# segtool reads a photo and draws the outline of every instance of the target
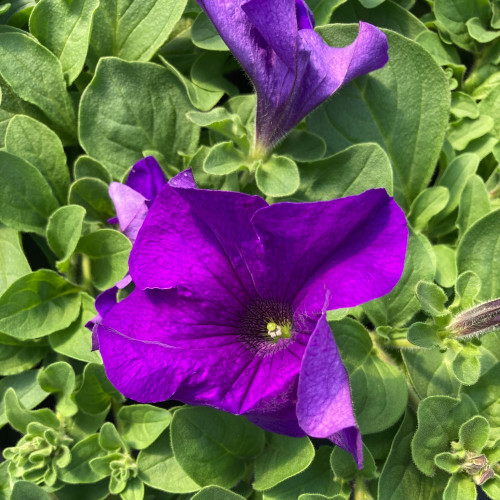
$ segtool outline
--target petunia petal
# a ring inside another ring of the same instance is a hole
[[[276,64],[274,70],[268,74],[266,79],[261,78],[265,83],[258,81],[256,85],[261,103],[260,110],[261,121],[258,125],[259,135],[273,145],[284,133],[291,129],[309,113],[346,83],[356,77],[383,67],[388,61],[388,46],[385,34],[375,27],[367,23],[360,22],[358,35],[354,42],[347,47],[337,48],[328,46],[313,29],[301,29],[298,33],[298,58],[297,69],[290,75]],[[287,95],[285,100],[282,94]]]
[[[232,311],[218,304],[212,304],[185,296],[173,289],[144,291],[136,290],[111,310],[98,328],[100,350],[109,379],[126,396],[141,402],[153,402],[171,398],[191,404],[205,404],[237,414],[268,411],[286,408],[290,400],[295,403],[297,394],[293,389],[296,385],[304,343],[296,343],[278,353],[263,355],[243,342],[238,332],[238,311]]]
[[[369,190],[363,194],[326,202],[300,203],[278,203],[258,211],[252,219],[264,248],[264,256],[260,272],[256,279],[258,286],[273,295],[311,311],[322,311],[325,306],[325,296],[328,301],[327,308],[332,309],[355,306],[386,294],[396,285],[403,271],[408,234],[404,213],[383,189]]]
[[[304,0],[295,0],[296,8],[297,23],[299,30],[306,29],[313,29],[315,24],[314,14]]]
[[[353,455],[357,464],[361,468],[363,460],[361,436],[353,412],[348,376],[347,372],[343,365],[336,345],[326,319],[326,314],[323,314],[310,338],[303,357],[298,386],[297,416],[300,427],[310,436],[320,438],[328,438]]]
[[[283,61],[290,71],[296,71],[297,38],[298,30],[296,11],[295,8],[295,0],[275,0],[271,2],[268,0],[249,0],[241,6],[243,10],[247,15],[251,23],[258,31],[267,44],[278,56]]]
[[[166,185],[149,211],[132,251],[129,264],[131,276],[139,288],[166,288],[182,286],[209,298],[234,307],[234,302],[246,300],[256,292],[244,253],[255,254],[245,250],[246,245],[253,251],[257,244],[257,238],[250,219],[257,209],[267,205],[261,198],[240,193],[200,190]]]
[[[146,203],[146,198],[140,193],[128,186],[117,182],[112,182],[109,187],[109,194],[115,206],[116,213],[121,232],[125,234],[133,243],[145,218],[148,211]]]
[[[133,189],[139,193],[150,202],[154,200],[159,192],[167,181],[165,176],[160,166],[157,162],[154,157],[150,156],[140,160],[134,164],[128,176],[126,185]]]

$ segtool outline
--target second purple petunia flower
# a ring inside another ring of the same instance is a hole
[[[97,328],[100,350],[109,379],[125,396],[140,402],[156,402],[172,399],[195,405],[207,405],[235,414],[241,414],[264,429],[292,436],[310,436],[329,439],[351,453],[360,467],[362,463],[361,440],[353,412],[348,377],[326,319],[326,310],[354,306],[388,293],[396,284],[402,273],[408,236],[404,214],[384,190],[371,190],[359,195],[326,202],[267,204],[262,198],[241,193],[197,189],[189,170],[173,178],[160,192],[150,209],[137,236],[130,258],[130,273],[136,288],[127,298],[110,308]]]
[[[342,85],[359,76],[383,67],[388,61],[388,48],[386,36],[372,25],[360,21],[358,38],[350,45],[342,48],[329,47],[314,30],[314,16],[304,0],[197,0],[215,26],[222,38],[239,61],[254,83],[257,92],[256,153],[265,153],[270,149],[311,111],[336,91]]]

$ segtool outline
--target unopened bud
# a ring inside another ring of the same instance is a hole
[[[471,475],[477,474],[479,472],[487,465],[487,460],[485,455],[478,455],[467,453],[466,459],[462,465],[462,470],[468,474]]]
[[[500,299],[495,299],[465,311],[456,316],[448,327],[453,333],[456,338],[470,338],[482,335],[500,328]]]
[[[493,469],[489,466],[488,465],[485,469],[478,474],[474,476],[474,482],[479,486],[483,485],[484,483],[493,477],[494,477],[494,473]]]

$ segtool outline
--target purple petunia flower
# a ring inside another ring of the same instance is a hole
[[[388,48],[386,36],[372,25],[360,21],[358,38],[350,45],[342,48],[329,47],[314,30],[314,16],[304,0],[197,0],[212,22],[222,38],[239,61],[254,83],[257,93],[256,148],[265,151],[269,149],[311,111],[329,97],[342,85],[358,76],[383,67],[388,61]]]
[[[370,190],[361,195],[325,202],[267,204],[262,198],[241,193],[197,189],[190,171],[185,171],[174,178],[162,189],[148,213],[136,239],[129,262],[130,273],[136,287],[128,297],[111,308],[97,327],[100,350],[109,379],[125,396],[140,402],[156,402],[171,399],[194,405],[207,405],[235,414],[242,414],[264,429],[291,436],[310,436],[330,439],[353,455],[359,467],[362,463],[361,439],[353,413],[348,378],[326,319],[325,310],[355,306],[388,293],[398,281],[403,269],[407,240],[405,215],[383,189]]]
[[[117,217],[109,220],[110,223],[119,224],[121,230],[133,243],[149,209],[162,187],[166,184],[167,180],[160,166],[153,156],[149,156],[135,163],[128,176],[126,184],[112,182],[109,187],[109,195],[115,206]],[[86,327],[93,331],[92,340],[92,349],[95,350],[99,348],[95,325],[101,322],[103,317],[117,302],[117,292],[131,283],[131,278],[128,274],[113,287],[103,292],[97,296],[95,304],[97,315],[86,323]]]

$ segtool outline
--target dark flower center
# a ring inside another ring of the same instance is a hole
[[[248,347],[261,351],[268,346],[284,347],[289,341],[293,339],[294,330],[293,311],[290,305],[286,303],[274,300],[266,299],[258,299],[247,306],[241,317],[239,332],[242,339]]]

